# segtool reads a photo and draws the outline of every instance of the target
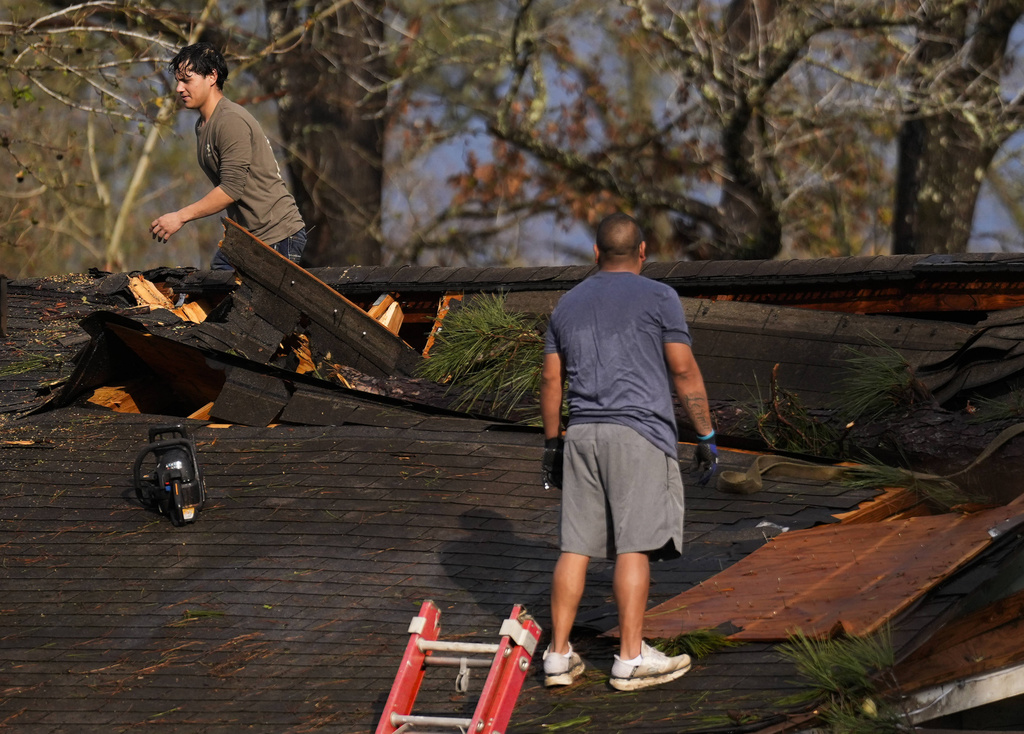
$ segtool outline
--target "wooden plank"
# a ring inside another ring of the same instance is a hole
[[[412,375],[419,358],[418,354],[360,308],[305,270],[265,245],[230,219],[224,219],[225,235],[220,246],[244,279],[251,279],[298,309],[322,329],[319,333],[326,343],[318,343],[310,330],[311,347],[315,353],[333,353],[335,360],[345,359],[355,363],[354,355],[361,357],[362,366],[352,365],[372,376]]]
[[[378,320],[383,316],[391,305],[395,303],[395,299],[389,294],[385,293],[378,297],[373,304],[367,311],[371,318]]]
[[[1005,599],[1000,600],[945,626],[933,637],[896,666],[894,675],[904,693],[1000,669],[1024,660],[1024,592],[1018,592]]]
[[[93,390],[92,394],[87,398],[87,402],[116,412],[129,413],[142,413],[131,392],[126,387],[127,386],[102,386]]]
[[[206,318],[210,309],[208,303],[195,301],[196,302],[186,302],[180,308],[170,309],[183,320],[192,323],[202,323]]]
[[[198,420],[209,421],[211,416],[211,410],[214,404],[213,402],[210,402],[188,415],[188,418]]]
[[[1024,522],[1024,507],[1000,507],[967,516],[951,514],[880,523],[831,525],[783,534],[726,570],[678,596],[647,611],[644,630],[652,636],[669,637],[701,628],[730,623],[741,629],[733,637],[746,640],[784,640],[797,629],[809,635],[827,635],[840,628],[857,635],[870,634],[984,550],[991,543],[990,529],[1007,521]]]
[[[399,302],[394,297],[389,294],[384,294],[377,299],[367,312],[371,317],[380,323],[392,333],[398,336],[402,324],[404,320],[404,314]]]
[[[863,504],[855,510],[835,515],[840,522],[848,524],[878,522],[884,521],[899,513],[902,513],[922,504],[921,496],[912,490],[904,488],[889,489],[883,494]]]
[[[435,341],[437,332],[442,328],[443,321],[451,308],[453,302],[461,302],[463,298],[463,293],[447,293],[442,298],[432,327],[423,352],[423,357],[429,357],[429,353]]]

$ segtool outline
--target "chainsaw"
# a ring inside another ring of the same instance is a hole
[[[178,425],[153,427],[149,429],[149,444],[137,456],[134,463],[134,483],[136,495],[143,506],[169,516],[174,526],[179,527],[188,522],[194,521],[206,498],[205,484],[197,459],[193,440],[184,425]],[[143,476],[143,465],[152,454],[150,465],[156,463],[148,475]]]

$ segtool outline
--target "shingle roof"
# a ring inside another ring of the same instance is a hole
[[[0,356],[0,541],[4,561],[0,568],[0,721],[24,732],[104,730],[157,724],[173,731],[372,731],[407,641],[407,625],[424,598],[439,603],[445,638],[489,642],[514,603],[523,603],[546,628],[549,576],[557,551],[558,494],[538,484],[539,432],[408,400],[387,399],[296,376],[285,380],[280,368],[228,354],[165,312],[145,313],[97,295],[97,280],[77,277],[11,283],[8,346]],[[610,564],[594,561],[574,638],[590,668],[583,683],[557,692],[543,689],[536,666],[524,686],[509,731],[749,731],[804,718],[806,707],[782,702],[802,686],[792,667],[768,642],[753,642],[699,659],[690,673],[669,685],[635,694],[615,693],[605,684],[614,642],[601,634],[615,626]],[[275,426],[190,420],[210,497],[195,523],[176,528],[135,501],[130,468],[149,427],[181,416],[116,413],[84,403],[76,392],[62,401],[40,384],[70,377],[72,365],[52,354],[90,341],[76,321],[98,309],[114,311],[137,325],[102,316],[88,322],[95,338],[78,363],[81,388],[101,382],[104,349],[95,343],[113,322],[148,344],[165,338],[172,361],[184,350],[199,350],[205,365],[223,363],[239,373],[225,385],[260,384],[217,409],[255,422],[268,385],[287,383],[288,398]],[[731,567],[783,532],[833,525],[879,492],[818,480],[769,477],[760,493],[743,496],[688,484],[685,557],[653,567],[651,605],[662,603]],[[912,651],[1014,558],[1021,540],[1016,530],[947,576],[893,619],[901,651]],[[454,693],[452,676],[430,674],[420,700],[432,710],[464,714],[476,698]],[[723,467],[744,470],[752,454],[721,449]],[[534,271],[532,277],[549,286],[563,275]],[[349,270],[352,281],[367,282],[372,274]]]
[[[480,429],[444,432],[360,426],[245,428],[193,427],[210,497],[195,523],[180,529],[136,504],[131,483],[131,463],[157,417],[68,408],[21,420],[7,430],[3,445],[3,643],[0,715],[23,731],[43,731],[65,724],[127,727],[158,718],[173,729],[276,731],[329,723],[332,731],[369,731],[397,670],[409,621],[426,597],[440,604],[446,638],[490,641],[513,603],[522,603],[545,624],[550,569],[556,556],[558,493],[538,487],[533,467],[540,454],[534,434]],[[784,483],[743,501],[691,488],[686,559],[655,567],[652,602],[713,575],[775,531],[755,527],[762,520],[782,520],[790,527],[808,526],[823,517],[798,499],[798,486]],[[589,715],[591,724],[670,715],[651,704],[614,698],[601,682],[610,663],[609,644],[584,633],[579,646],[595,669],[572,702],[541,689],[536,674],[527,681],[513,731],[541,731],[547,725]],[[747,713],[767,709],[791,687],[746,667],[779,665],[766,646],[753,646],[704,663],[677,685],[653,696],[705,698],[713,680],[739,677],[714,697]],[[584,607],[584,623],[594,630],[610,626],[610,569],[597,562]],[[447,681],[420,699],[427,704],[459,707]],[[692,714],[696,722],[723,715],[705,700]],[[852,507],[859,496],[833,493],[836,506]]]

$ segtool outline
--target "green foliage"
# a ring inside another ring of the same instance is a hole
[[[874,693],[875,686],[871,676],[894,665],[894,655],[890,633],[886,630],[873,637],[829,637],[820,639],[809,637],[800,631],[796,632],[788,642],[779,647],[780,654],[794,663],[799,673],[806,678],[819,694],[853,697],[860,697]]]
[[[848,356],[845,361],[845,375],[841,382],[840,396],[840,410],[852,420],[874,420],[898,410],[907,408],[927,397],[927,391],[917,379],[909,363],[900,353],[880,340],[874,339],[876,351],[873,355],[852,347],[847,348]]]
[[[430,357],[422,362],[420,376],[449,385],[449,390],[458,389],[457,406],[464,409],[483,407],[505,416],[522,417],[517,409],[522,399],[538,392],[543,352],[543,337],[537,319],[505,310],[505,295],[485,295],[460,308],[454,308],[447,314],[431,348]]]
[[[967,419],[969,423],[983,423],[1007,420],[1019,420],[1024,418],[1024,388],[1016,388],[1006,395],[996,398],[977,398],[973,404],[974,410]]]
[[[813,694],[825,702],[818,709],[829,730],[838,734],[855,734],[871,732],[895,732],[904,730],[900,711],[879,696],[877,682],[880,676],[890,671],[895,661],[890,631],[886,628],[874,637],[811,638],[798,631],[777,650],[782,656],[795,664],[798,672],[811,687]]]
[[[52,364],[56,361],[49,357],[35,355],[26,358],[22,361],[12,363],[0,368],[0,376],[10,376],[27,373],[39,369],[44,369]]]
[[[939,476],[919,474],[902,468],[882,465],[864,464],[846,469],[844,473],[843,484],[855,488],[879,489],[884,488],[907,488],[944,510],[974,501],[972,497],[952,481]]]
[[[685,653],[694,658],[702,658],[722,649],[739,646],[744,643],[732,639],[712,629],[700,629],[686,633],[670,638],[662,638],[651,641],[653,646],[669,656],[676,656]]]
[[[30,87],[26,86],[21,86],[11,88],[11,99],[13,107],[17,108],[20,102],[31,102],[35,101],[35,97],[32,93]]]

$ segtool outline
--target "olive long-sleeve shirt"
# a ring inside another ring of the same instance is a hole
[[[227,209],[228,216],[266,244],[272,245],[294,234],[305,226],[299,210],[280,173],[279,167],[270,144],[258,122],[246,109],[223,97],[205,125],[200,117],[196,125],[198,163],[214,186],[218,186],[235,201]]]

